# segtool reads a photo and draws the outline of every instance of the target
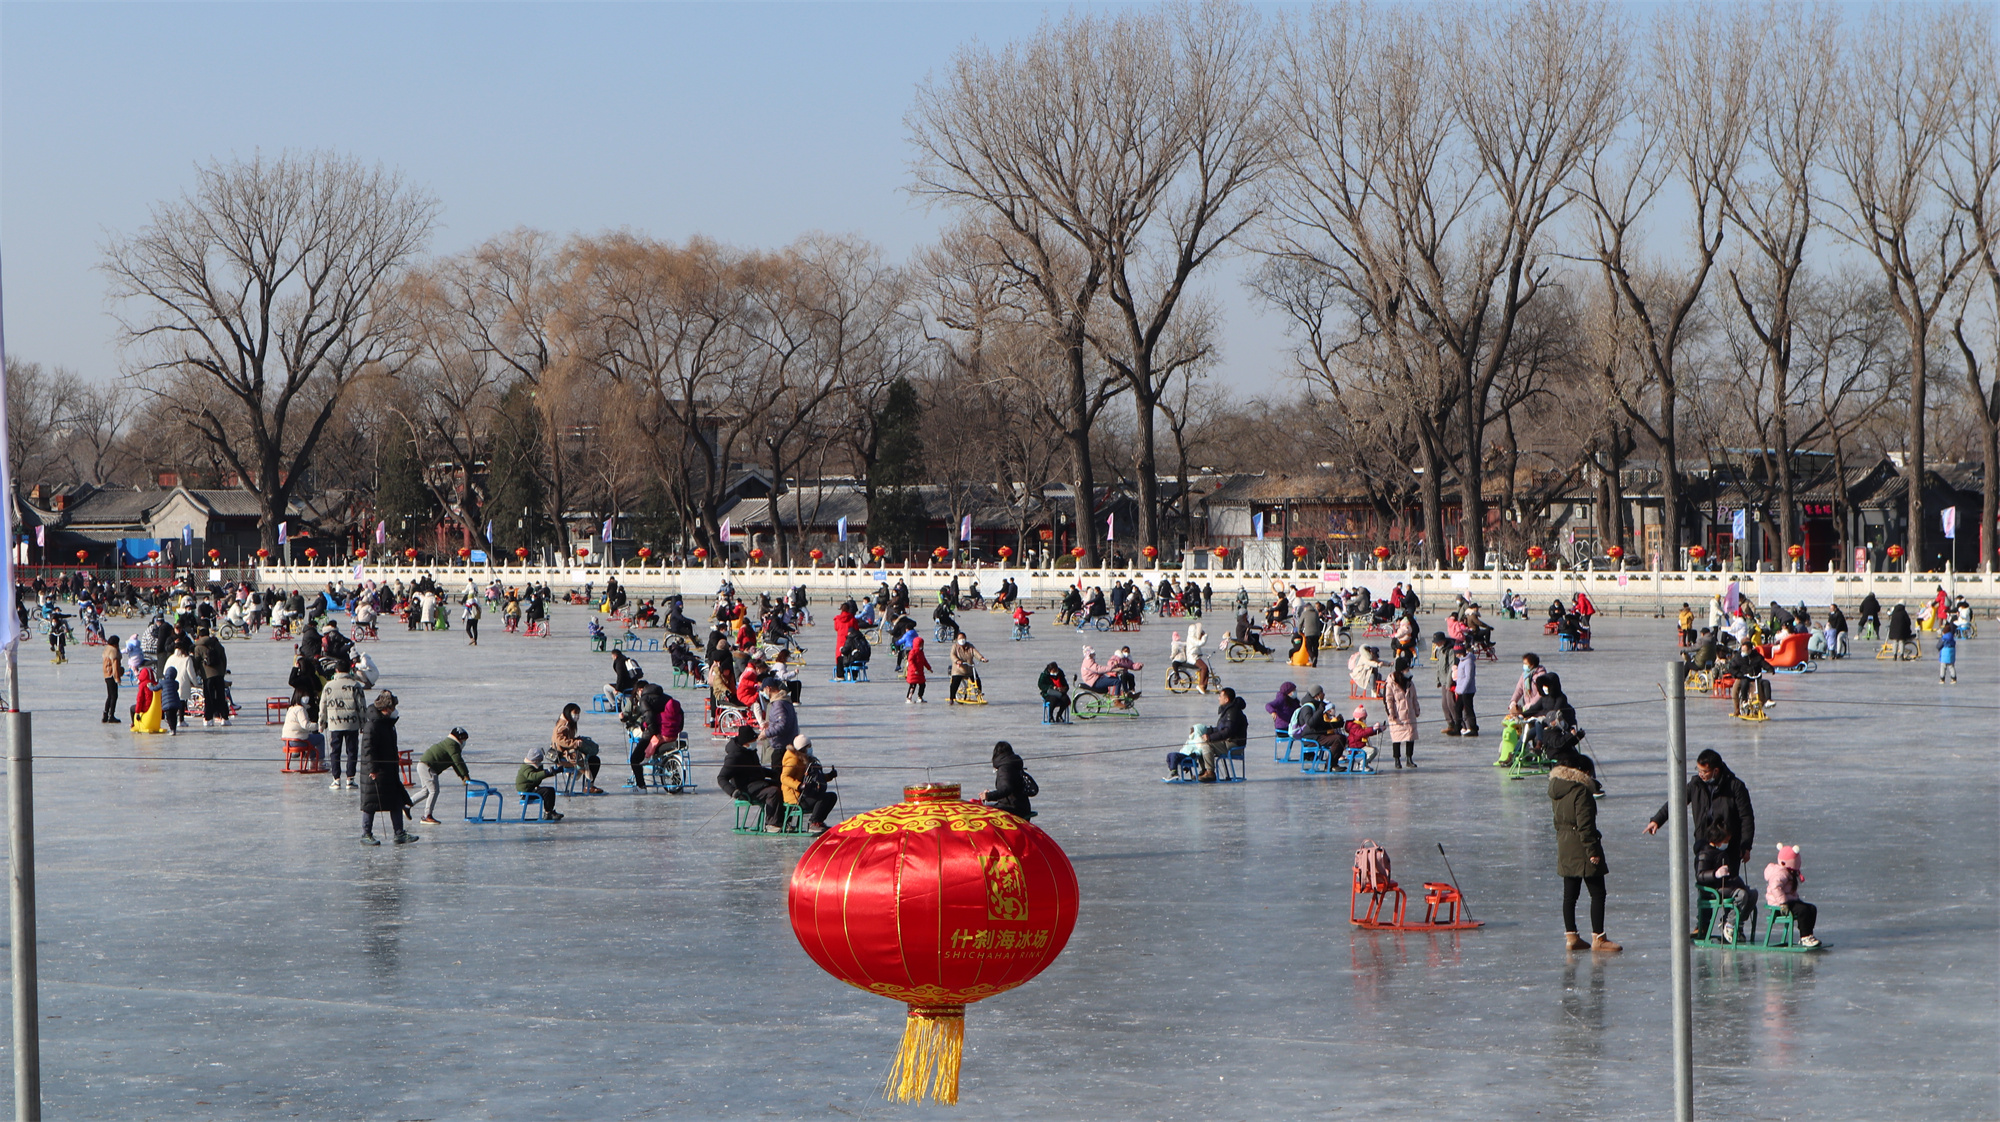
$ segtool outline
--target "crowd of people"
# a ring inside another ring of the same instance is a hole
[[[375,818],[385,814],[397,845],[418,841],[404,819],[432,825],[446,775],[469,781],[468,730],[455,726],[413,760],[398,748],[399,701],[358,641],[377,635],[381,617],[396,614],[411,631],[450,629],[454,602],[469,645],[476,645],[483,603],[509,620],[546,624],[551,589],[470,583],[453,594],[429,576],[352,588],[335,581],[314,592],[242,586],[144,589],[63,579],[21,588],[20,609],[54,631],[78,617],[89,641],[104,643],[105,721],[171,734],[230,723],[227,634],[250,635],[267,626],[296,641],[281,739],[340,789],[358,793],[363,845],[376,845]],[[802,629],[813,623],[805,588],[741,598],[726,581],[699,624],[679,595],[634,601],[616,581],[563,598],[590,607],[594,634],[607,621],[663,630],[671,671],[703,690],[703,721],[727,741],[715,782],[730,797],[758,806],[764,832],[824,832],[839,802],[837,771],[816,755],[803,712]],[[1395,770],[1418,767],[1417,728],[1423,710],[1415,680],[1423,599],[1400,584],[1380,598],[1367,588],[1280,587],[1261,608],[1239,589],[1226,643],[1273,655],[1262,637],[1288,634],[1291,665],[1316,668],[1321,649],[1349,649],[1354,629],[1387,642],[1353,647],[1346,663],[1351,708],[1327,695],[1324,685],[1284,681],[1264,707],[1274,734],[1344,770],[1355,757],[1371,761],[1385,732]],[[1534,760],[1548,772],[1568,947],[1617,951],[1605,932],[1605,865],[1595,802],[1605,793],[1572,700],[1558,675],[1526,652],[1507,700],[1499,764]],[[892,649],[906,704],[924,705],[930,676],[949,671],[948,704],[984,702],[983,654],[960,625],[960,613],[988,608],[1009,613],[1019,633],[1030,612],[1010,578],[989,599],[955,577],[937,590],[929,639],[948,651],[934,664],[906,582],[883,582],[869,596],[842,600],[831,618],[833,680],[863,681],[878,645]],[[1186,619],[1167,641],[1169,672],[1218,697],[1216,714],[1168,756],[1169,775],[1216,781],[1222,761],[1240,758],[1249,736],[1245,698],[1219,680],[1203,618],[1214,611],[1212,587],[1170,578],[1152,586],[1132,579],[1063,594],[1061,619],[1081,627],[1101,618],[1132,631],[1150,616]],[[1735,707],[1770,704],[1774,660],[1847,657],[1849,619],[1838,604],[1817,615],[1805,605],[1757,607],[1731,590],[1711,599],[1704,622],[1684,603],[1674,624],[1690,668],[1734,680]],[[1697,934],[1711,930],[1707,906],[1721,900],[1743,915],[1756,825],[1747,787],[1708,749],[1688,784],[1697,883],[1706,889]],[[627,732],[628,789],[647,790],[658,762],[676,753],[685,771],[690,713],[624,649],[613,650],[602,699]],[[1478,738],[1479,662],[1494,659],[1493,631],[1476,603],[1461,595],[1429,640],[1444,737]],[[516,766],[514,790],[535,800],[545,821],[562,822],[554,780],[567,774],[580,795],[601,795],[601,746],[581,729],[582,707],[570,702]],[[1058,658],[1044,665],[1034,684],[1048,721],[1065,722],[1083,692],[1132,711],[1146,665],[1122,642],[1105,657],[1085,643],[1072,674]],[[1939,589],[1914,618],[1903,603],[1884,611],[1872,593],[1857,605],[1855,627],[1867,641],[1882,635],[1898,654],[1923,631],[1936,635],[1941,681],[1956,681],[1956,638],[1974,625],[1970,604]],[[1800,899],[1800,850],[1786,845],[1765,869],[1765,901],[1795,921],[1804,946],[1815,946],[1816,907]],[[995,744],[988,801],[1026,815],[1038,788],[1009,742]],[[1595,605],[1580,591],[1549,603],[1545,629],[1571,650],[1588,650]],[[103,627],[137,600],[152,615],[123,640]],[[1504,618],[1527,619],[1527,604],[1510,590],[1501,597]],[[119,686],[130,677],[135,702],[120,713]],[[1577,904],[1590,899],[1589,925],[1577,923]],[[1664,807],[1645,828],[1651,834],[1667,819]]]

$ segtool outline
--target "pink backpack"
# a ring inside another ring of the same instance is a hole
[[[1361,847],[1356,851],[1354,867],[1362,890],[1381,890],[1392,884],[1390,859],[1385,850],[1370,840],[1364,839]]]

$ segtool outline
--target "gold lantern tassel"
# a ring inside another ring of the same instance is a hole
[[[935,1102],[951,1105],[957,1103],[964,1036],[964,1005],[926,1006],[911,1005],[900,1049],[888,1075],[886,1093],[890,1100],[906,1103],[917,1101],[928,1095]]]

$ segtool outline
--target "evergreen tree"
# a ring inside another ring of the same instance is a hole
[[[524,381],[515,383],[503,396],[494,418],[493,445],[489,466],[487,511],[493,522],[495,552],[509,558],[517,547],[537,548],[537,544],[551,540],[544,511],[545,497],[540,470],[541,418],[534,401],[532,387]]]
[[[397,550],[413,545],[421,548],[431,546],[429,530],[436,513],[431,493],[425,486],[413,443],[401,427],[393,427],[382,437],[377,456],[376,502],[379,517],[386,523],[387,533]]]
[[[926,519],[922,501],[915,488],[922,474],[922,406],[916,388],[904,377],[892,383],[875,421],[877,433],[876,456],[868,477],[869,517],[868,533],[871,543],[908,550],[916,543]]]

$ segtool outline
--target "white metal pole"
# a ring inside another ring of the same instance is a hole
[[[1667,801],[1669,825],[1670,879],[1670,952],[1673,998],[1673,1039],[1676,1122],[1691,1122],[1693,1116],[1691,949],[1689,906],[1690,838],[1686,789],[1685,662],[1677,660],[1667,663],[1668,771]]]

